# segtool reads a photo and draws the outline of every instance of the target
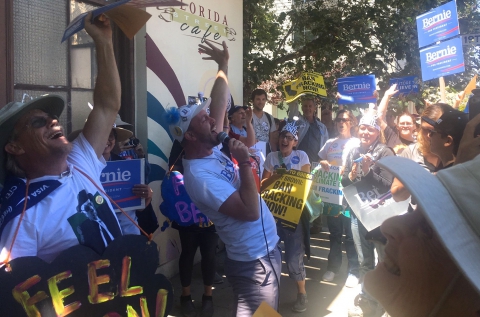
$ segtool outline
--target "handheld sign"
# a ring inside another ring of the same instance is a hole
[[[343,198],[343,194],[341,182],[340,166],[331,165],[328,171],[323,170],[318,162],[313,162],[312,167],[313,181],[311,189],[313,191],[320,197],[322,201],[338,205],[342,205]]]
[[[160,210],[165,217],[166,217],[171,221],[175,221],[178,225],[183,226],[197,225],[200,227],[207,227],[213,224],[206,215],[201,212],[191,200],[185,188],[183,175],[177,171],[173,171],[166,174],[161,186],[161,192],[163,200],[160,206]]]
[[[394,216],[406,213],[408,209],[409,200],[398,202],[394,201],[389,187],[380,188],[372,184],[365,180],[361,180],[344,188],[343,192],[347,201],[355,214],[369,232],[382,224],[384,220]]]
[[[88,16],[89,11],[81,14],[74,19],[67,27],[62,38],[62,42],[63,42],[74,34],[84,29],[85,25],[84,19],[87,14]],[[92,19],[94,19],[100,15],[114,8],[124,4],[131,0],[121,0],[110,4],[91,11],[92,14]]]
[[[145,199],[139,197],[133,194],[132,190],[135,184],[144,184],[144,173],[145,159],[135,159],[131,160],[109,161],[101,174],[100,179],[106,193],[125,211],[143,209],[145,208]]]
[[[313,177],[310,173],[308,173],[292,169],[287,171],[276,181],[261,192],[261,196],[272,213],[277,222],[285,228],[290,230],[295,231],[298,224],[309,193]]]
[[[338,92],[341,96],[341,97],[338,101],[339,104],[346,104],[369,103],[376,103],[376,98],[374,94],[376,87],[375,75],[365,75],[363,76],[359,76],[340,78],[337,80]]]
[[[441,43],[437,45],[430,46],[421,50],[420,51],[420,55],[422,75],[422,80],[425,81],[441,77],[448,75],[462,72],[465,70],[463,52],[462,43],[460,38],[456,38]]]
[[[51,263],[47,263],[37,257],[21,257],[10,261],[11,271],[0,267],[0,316],[35,317],[67,316],[71,317],[98,316],[167,316],[173,305],[173,290],[169,281],[162,274],[155,274],[159,260],[157,246],[154,242],[149,242],[145,236],[130,235],[117,238],[109,245],[101,256],[88,247],[78,245],[65,250]]]
[[[303,72],[301,76],[296,79],[292,81],[289,81],[282,85],[282,89],[286,97],[286,102],[288,103],[292,102],[297,99],[301,96],[305,94],[312,94],[326,97],[327,95],[323,77],[321,74],[314,72]]]
[[[419,48],[435,43],[439,41],[451,38],[459,34],[459,26],[455,1],[454,0],[416,17],[417,30],[418,36]]]
[[[393,84],[397,84],[397,88],[398,92],[394,95],[404,94],[417,93],[419,92],[419,78],[416,76],[407,76],[409,77],[395,78],[391,78],[389,83],[391,87]]]

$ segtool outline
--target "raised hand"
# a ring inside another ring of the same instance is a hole
[[[218,48],[211,42],[207,40],[204,41],[206,45],[200,44],[199,45],[198,52],[201,54],[205,54],[209,56],[203,57],[201,58],[204,60],[213,60],[218,64],[220,68],[228,66],[229,55],[228,48],[225,41],[222,42],[222,44],[223,50],[222,50]]]
[[[105,15],[101,15],[94,19],[93,23],[91,22],[92,18],[92,13],[90,12],[85,18],[85,30],[92,38],[96,43],[108,43],[112,42],[112,31],[110,23],[110,19]]]

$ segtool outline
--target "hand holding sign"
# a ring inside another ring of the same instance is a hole
[[[93,13],[89,12],[85,18],[84,22],[85,24],[85,28],[86,32],[90,35],[95,42],[99,44],[104,43],[110,43],[112,40],[112,31],[110,23],[110,19],[103,14],[96,18],[92,20]]]

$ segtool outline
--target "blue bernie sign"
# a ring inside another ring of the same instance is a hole
[[[394,85],[392,84],[397,84],[397,88],[398,92],[394,95],[404,94],[417,93],[419,92],[419,78],[416,76],[410,76],[406,77],[396,78],[391,78],[390,81],[390,86]]]
[[[457,10],[455,1],[451,1],[416,17],[417,29],[419,48],[435,43],[439,41],[448,39],[458,35],[460,33],[457,14]]]
[[[420,50],[420,55],[422,74],[422,80],[425,81],[465,71],[462,43],[461,38],[456,38],[441,43],[437,45],[431,46]]]
[[[135,184],[144,184],[144,173],[145,159],[134,159],[132,160],[109,161],[101,174],[100,179],[106,193],[125,211],[141,209],[145,209],[145,200],[133,194],[132,190]]]
[[[337,81],[338,92],[340,95],[338,102],[340,104],[347,104],[370,103],[376,103],[376,97],[374,96],[374,92],[376,89],[376,83],[374,75],[364,75],[360,76],[355,76],[351,77],[339,78]]]

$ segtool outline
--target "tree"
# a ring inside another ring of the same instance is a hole
[[[421,75],[415,16],[447,2],[435,0],[328,0],[297,1],[289,11],[275,16],[271,11],[273,0],[244,0],[244,43],[249,44],[244,46],[244,86],[246,94],[265,80],[276,80],[279,73],[285,78],[292,78],[304,69],[323,73],[328,92],[333,96],[336,90],[336,78],[352,75],[368,74],[372,73],[381,79],[380,89],[387,89],[389,78],[410,75]],[[480,14],[477,8],[477,0],[458,0],[457,4],[461,34],[476,33],[480,32]],[[467,49],[466,56],[466,73],[447,77],[447,84],[458,89],[467,83],[479,69],[478,49]],[[435,85],[436,81],[429,81],[425,86]]]

